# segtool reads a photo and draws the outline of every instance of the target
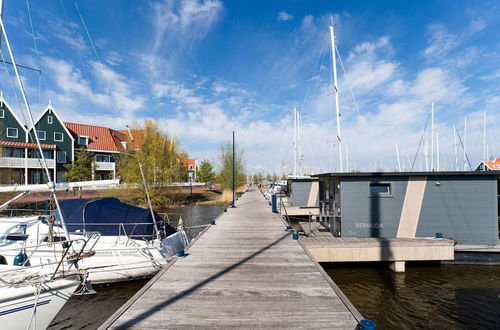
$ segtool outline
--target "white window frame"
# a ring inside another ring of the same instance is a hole
[[[46,140],[46,131],[38,130],[36,130],[36,134],[37,134],[39,140]],[[38,133],[43,133],[43,138],[38,135]]]
[[[53,124],[53,116],[48,116],[47,119],[48,124]]]
[[[111,156],[109,155],[100,154],[96,154],[96,162],[100,162],[110,163],[111,161]],[[98,161],[97,158],[98,157],[107,157],[108,159],[108,161]]]
[[[8,138],[18,138],[18,130],[17,128],[7,127],[7,129],[6,133]],[[9,135],[9,130],[15,130],[15,136],[11,135]]]
[[[64,142],[64,134],[60,132],[54,132],[54,141],[57,142]],[[56,134],[61,134],[61,138],[62,137],[60,140],[56,139]]]
[[[81,135],[77,136],[77,139],[78,145],[84,146],[88,146],[89,144],[89,137],[87,136],[79,136]],[[86,139],[86,144],[81,144],[80,142],[80,138],[82,138]]]
[[[66,160],[67,156],[66,151],[56,151],[56,162],[59,163],[66,163]],[[60,161],[59,159],[59,155],[63,155],[64,153],[64,161]]]
[[[0,109],[0,118],[5,118],[5,110],[4,109]]]

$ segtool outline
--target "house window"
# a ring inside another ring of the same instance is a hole
[[[10,138],[18,138],[18,129],[16,128],[12,128],[8,127],[7,130],[7,137]]]
[[[58,151],[57,154],[57,163],[66,163],[66,152],[64,151]]]
[[[0,118],[4,118],[5,116],[5,110],[4,109],[0,109]]]
[[[46,132],[44,131],[38,130],[36,131],[37,133],[38,139],[41,140],[46,140]]]
[[[64,137],[63,133],[58,132],[54,132],[54,141],[58,142],[62,142],[64,141]]]
[[[41,158],[40,155],[39,151],[36,149],[29,149],[28,152],[28,158]],[[45,159],[53,159],[53,152],[50,150],[43,150],[43,154]]]
[[[111,162],[111,157],[108,155],[96,155],[96,161],[99,162]]]
[[[391,184],[389,183],[370,183],[370,194],[373,195],[390,195],[391,193]]]
[[[53,124],[53,117],[52,116],[48,116],[47,119],[48,124]]]
[[[78,144],[83,146],[87,146],[88,144],[88,139],[89,141],[88,137],[84,136],[78,136]]]
[[[24,158],[24,149],[16,148],[3,148],[2,151],[2,156],[5,157],[20,158]]]

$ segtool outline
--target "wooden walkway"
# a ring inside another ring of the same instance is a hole
[[[228,210],[189,248],[187,257],[179,259],[168,268],[164,269],[102,325],[100,329],[113,328],[141,328],[145,329],[186,328],[248,328],[355,329],[362,317],[328,276],[297,241],[293,240],[279,216],[273,214],[264,197],[255,189],[243,195],[237,202],[237,208]]]

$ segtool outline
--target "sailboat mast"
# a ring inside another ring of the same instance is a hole
[[[398,167],[398,171],[401,172],[401,165],[399,153],[398,144],[396,144],[396,151],[397,161]]]
[[[293,110],[294,127],[293,130],[293,171],[292,173],[295,178],[297,175],[297,110],[295,107]]]
[[[3,17],[0,14],[0,31],[3,35],[12,63],[24,104],[26,108],[31,125],[33,129],[33,133],[37,146],[38,152],[40,153],[41,163],[47,177],[47,185],[52,194],[53,195],[60,221],[67,240],[70,240],[69,232],[68,231],[63,214],[60,207],[56,192],[56,187],[51,175],[48,165],[41,146],[40,140],[36,131],[35,123],[27,97],[25,88],[20,75],[18,71],[17,65],[4,25]]]
[[[486,145],[486,110],[484,110],[483,125],[483,161],[485,161],[487,160]]]
[[[298,123],[297,128],[298,152],[298,156],[297,154],[298,160],[298,175],[301,176],[303,175],[303,166],[302,159],[303,161],[302,146],[302,117],[301,112],[297,111]]]
[[[333,72],[333,90],[335,97],[336,118],[337,134],[338,146],[339,168],[340,172],[343,172],[342,142],[341,138],[340,119],[339,98],[339,94],[337,78],[336,57],[335,50],[335,42],[334,27],[332,22],[329,28],[330,32],[331,46],[332,64]]]
[[[467,118],[465,115],[464,122],[464,132],[463,137],[464,135],[463,150],[463,171],[467,170],[466,169],[467,160],[466,155],[467,136]]]
[[[458,147],[457,143],[456,126],[454,125],[453,124],[454,142],[454,153],[455,157],[454,166],[454,171],[458,171]]]
[[[431,105],[431,171],[434,171],[434,102],[432,102]]]

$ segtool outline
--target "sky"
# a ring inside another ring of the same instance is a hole
[[[248,173],[289,173],[293,165],[293,129],[292,110],[295,106],[302,113],[302,164],[305,173],[338,171],[339,163],[335,118],[331,51],[328,31],[330,22],[334,23],[338,53],[337,62],[343,155],[342,162],[346,170],[417,170],[434,169],[447,170],[475,168],[483,158],[500,157],[500,3],[496,1],[316,1],[128,0],[88,0],[6,1],[4,11],[5,26],[18,63],[42,70],[42,74],[25,69],[21,70],[33,113],[39,114],[50,101],[63,120],[123,129],[127,125],[149,118],[156,119],[165,133],[178,139],[190,157],[216,162],[222,144],[229,142],[234,129],[237,149],[243,150]],[[0,86],[6,99],[17,113],[23,111],[7,73],[14,78],[12,69],[2,65],[0,69]],[[435,132],[432,140],[429,116],[432,101],[435,105]],[[483,143],[483,122],[486,113],[486,144]],[[2,39],[2,55],[9,60],[6,46]]]

